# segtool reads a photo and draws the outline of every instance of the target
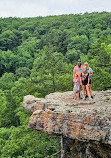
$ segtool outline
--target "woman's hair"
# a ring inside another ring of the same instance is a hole
[[[88,65],[87,67],[89,68],[89,65],[88,62],[86,62],[85,61],[84,66],[87,65]]]
[[[84,65],[83,68],[83,72],[87,72],[88,69],[87,66]]]

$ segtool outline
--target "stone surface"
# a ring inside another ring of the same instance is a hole
[[[90,153],[90,158],[94,158],[94,152],[95,152],[98,158],[100,157],[102,158],[101,153],[99,153],[100,149],[104,146],[107,145],[108,150],[107,155],[102,157],[110,158],[111,154],[111,93],[110,89],[109,91],[94,91],[93,94],[94,98],[92,102],[88,98],[85,101],[81,99],[79,101],[73,99],[73,92],[71,91],[62,93],[58,92],[53,93],[48,95],[44,98],[36,98],[33,96],[29,95],[24,97],[23,106],[26,110],[32,111],[32,115],[29,121],[29,128],[35,129],[50,134],[62,135],[64,139],[64,142],[69,140],[73,142],[79,142],[80,154],[77,152],[75,153],[80,155],[76,157],[84,158],[89,156],[86,154]],[[70,158],[72,158],[76,155],[72,152],[75,150],[73,145],[76,143],[70,143],[72,144],[71,148],[73,149],[68,152],[67,151],[67,150],[63,148],[62,153],[62,157],[66,157],[66,158],[70,157],[71,154],[74,155]],[[63,143],[63,146],[70,146]],[[92,151],[94,151],[92,155],[91,157],[91,150]],[[86,150],[82,153],[83,148]],[[81,154],[86,155],[84,156],[80,156]],[[83,143],[85,147],[80,147],[83,146]],[[98,150],[95,148],[98,147]]]
[[[68,138],[62,138],[62,145],[63,143],[61,154],[61,158],[111,158],[111,146],[97,141],[92,141],[86,142],[80,141],[76,139],[77,140],[73,140]]]

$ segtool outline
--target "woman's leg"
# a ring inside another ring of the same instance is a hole
[[[90,85],[86,85],[86,87],[89,98],[91,98],[90,87]]]
[[[82,85],[83,94],[83,98],[85,98],[85,85]]]
[[[92,95],[91,84],[89,84],[89,90],[91,97]]]
[[[85,90],[87,96],[87,90],[85,85]]]

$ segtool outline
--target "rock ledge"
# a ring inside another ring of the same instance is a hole
[[[44,98],[35,98],[34,96],[30,95],[25,96],[23,101],[23,105],[22,106],[27,110],[32,112],[32,115],[29,121],[29,128],[35,129],[50,134],[63,135],[63,136],[73,140],[77,139],[77,140],[86,142],[91,141],[100,141],[103,143],[111,145],[111,92],[110,90],[108,91],[104,91],[100,92],[96,91],[93,92],[94,99],[93,101],[89,101],[88,99],[84,101],[82,100],[76,101],[72,99],[73,93],[72,91],[62,93],[60,92],[51,93]]]

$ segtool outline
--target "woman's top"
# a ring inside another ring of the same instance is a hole
[[[81,75],[82,83],[83,85],[87,85],[88,83],[88,79],[89,73],[88,72],[84,73],[82,71]]]

